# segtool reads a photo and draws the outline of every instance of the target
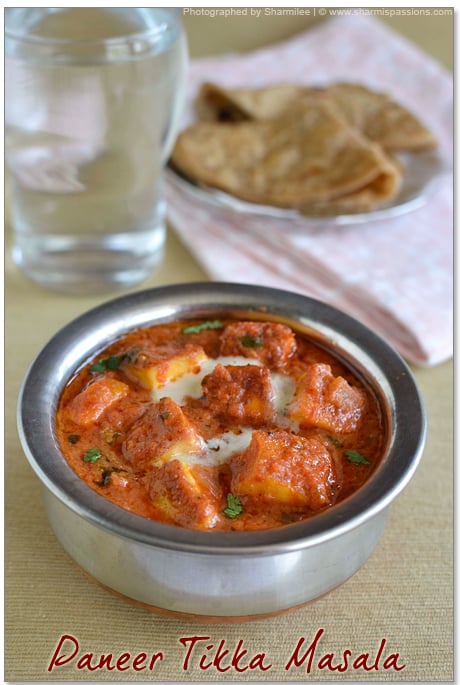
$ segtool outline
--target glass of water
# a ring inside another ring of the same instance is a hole
[[[187,45],[181,21],[181,10],[176,8],[87,8],[8,8],[5,16],[5,154],[10,180],[14,260],[28,277],[40,285],[71,293],[97,293],[134,285],[150,275],[163,257],[165,237],[165,205],[162,192],[162,172],[175,138],[184,93],[187,62]]]

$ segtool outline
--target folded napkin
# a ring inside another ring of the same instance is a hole
[[[450,173],[444,175],[436,191],[425,205],[407,214],[382,220],[346,225],[327,220],[302,222],[305,230],[282,219],[249,215],[210,205],[168,181],[166,187],[169,216],[172,226],[212,279],[263,285],[299,292],[327,302],[349,313],[385,338],[410,362],[420,365],[432,365],[450,358],[453,348],[453,181]],[[439,138],[441,155],[450,163],[453,147],[452,129],[453,97],[452,77],[443,67],[376,19],[356,15],[332,19],[287,41],[247,54],[198,59],[191,62],[187,103],[183,127],[194,121],[193,102],[201,82],[212,81],[228,87],[248,86],[256,87],[283,82],[311,85],[339,81],[352,81],[389,94],[416,114]]]

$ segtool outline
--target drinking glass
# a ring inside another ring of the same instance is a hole
[[[5,15],[5,157],[9,172],[14,260],[27,276],[40,285],[71,293],[91,293],[131,286],[145,279],[162,260],[165,238],[165,204],[162,191],[162,172],[174,141],[183,100],[187,65],[187,47],[179,8],[87,8],[8,8]]]

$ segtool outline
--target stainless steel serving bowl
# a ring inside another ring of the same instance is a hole
[[[389,506],[408,483],[417,468],[424,446],[426,426],[423,404],[412,375],[406,364],[381,338],[349,316],[321,302],[288,292],[256,286],[222,283],[191,283],[143,291],[115,299],[82,315],[57,333],[38,355],[26,375],[19,398],[18,424],[21,441],[29,462],[43,484],[46,509],[52,529],[67,552],[87,574],[111,590],[150,609],[169,614],[208,620],[240,620],[280,613],[314,600],[348,579],[368,559],[382,535]],[[308,520],[272,530],[226,533],[193,531],[151,521],[125,511],[90,489],[71,469],[62,454],[56,438],[55,413],[61,390],[83,362],[115,338],[132,329],[179,319],[223,316],[281,321],[288,324],[339,358],[371,387],[378,398],[387,428],[386,451],[380,464],[367,483],[351,497]]]

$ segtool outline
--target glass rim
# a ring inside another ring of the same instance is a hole
[[[4,30],[5,38],[13,39],[17,41],[39,45],[73,46],[108,45],[126,44],[128,42],[133,42],[150,38],[156,38],[170,30],[173,27],[169,21],[164,21],[160,24],[153,27],[147,28],[120,36],[106,38],[92,39],[72,39],[40,36],[32,34],[23,33],[8,26],[6,20],[7,14],[5,15]],[[177,16],[181,8],[164,8]]]

